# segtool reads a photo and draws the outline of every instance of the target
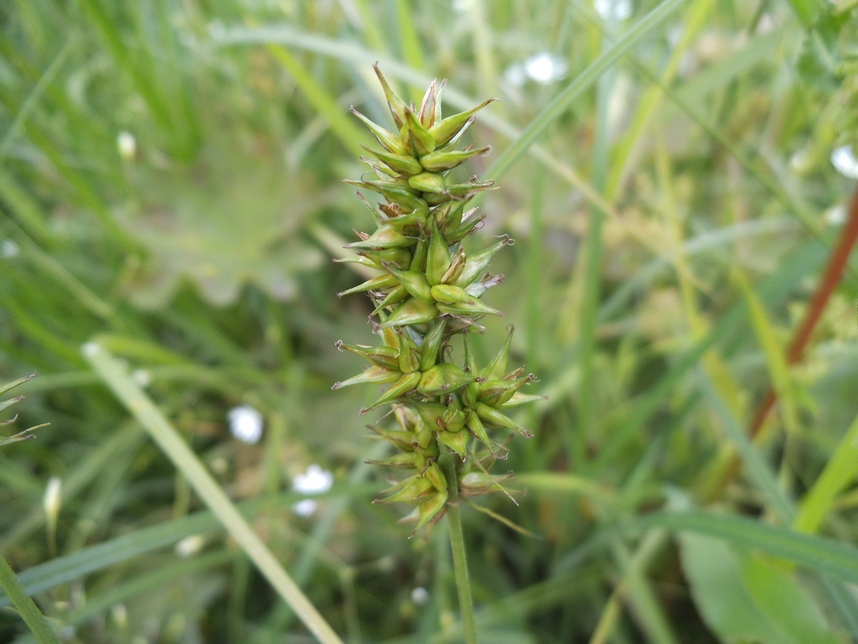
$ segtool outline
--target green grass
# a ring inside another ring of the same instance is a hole
[[[335,340],[370,343],[366,301],[334,296],[366,278],[329,259],[369,217],[341,180],[362,176],[356,156],[371,141],[348,107],[387,123],[372,62],[414,101],[432,78],[449,78],[444,102],[458,111],[493,95],[501,99],[481,112],[469,140],[492,143],[493,154],[468,168],[501,186],[479,200],[488,217],[482,236],[509,234],[518,242],[497,255],[490,269],[507,277],[485,302],[505,312],[474,345],[483,364],[514,323],[513,357],[541,378],[530,390],[549,397],[516,417],[537,436],[511,439],[509,459],[494,471],[515,470],[524,496],[479,501],[506,522],[461,505],[476,631],[485,642],[723,642],[792,605],[791,618],[771,631],[845,642],[858,639],[858,605],[848,589],[858,573],[858,499],[854,492],[855,384],[858,380],[858,261],[850,261],[799,364],[785,357],[842,230],[832,209],[847,205],[854,185],[828,162],[834,148],[858,143],[857,12],[815,2],[641,1],[626,20],[604,21],[587,1],[271,3],[59,2],[16,0],[0,11],[0,384],[39,372],[13,392],[27,398],[3,413],[2,439],[35,424],[37,438],[0,446],[0,553],[19,579],[2,574],[0,640],[82,642],[298,642],[336,636],[347,642],[457,642],[472,625],[461,622],[447,527],[410,541],[397,508],[370,504],[385,484],[383,471],[363,462],[385,456],[356,412],[378,396],[371,388],[329,389],[358,370],[360,361],[335,349]],[[335,484],[308,518],[295,513],[292,479],[314,462],[334,473]],[[512,83],[508,70],[542,51],[558,56],[568,73],[551,83]],[[231,438],[227,413],[245,403],[263,413],[266,434],[256,446]],[[769,387],[782,401],[753,440],[746,430]],[[62,481],[55,539],[42,502],[50,478]],[[133,152],[117,148],[123,132],[135,139]],[[81,354],[89,342],[102,348],[98,360]]]

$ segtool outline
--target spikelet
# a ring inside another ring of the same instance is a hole
[[[29,439],[35,438],[33,431],[47,425],[48,424],[41,424],[22,431],[14,435],[6,437],[0,436],[0,447],[13,443]],[[35,373],[29,375],[9,383],[0,383],[0,396],[20,385],[35,377]],[[0,413],[24,399],[24,395],[6,400],[0,400]],[[17,419],[17,414],[9,419],[0,421],[0,426],[5,426],[13,424]]]
[[[479,323],[486,315],[504,315],[480,300],[485,291],[503,280],[483,271],[496,252],[514,242],[507,236],[484,250],[467,256],[459,242],[477,229],[484,216],[465,206],[476,193],[494,189],[492,181],[455,183],[447,179],[450,171],[473,157],[488,154],[490,147],[459,147],[459,139],[475,119],[475,114],[495,99],[489,99],[473,109],[443,118],[441,96],[445,83],[430,85],[419,109],[398,97],[375,65],[395,127],[389,131],[352,108],[352,112],[369,128],[381,149],[365,147],[370,157],[362,157],[375,177],[346,182],[379,195],[383,201],[373,207],[359,191],[358,195],[373,214],[375,232],[356,232],[359,240],[345,246],[359,253],[355,261],[381,270],[383,274],[339,294],[366,293],[372,300],[382,346],[370,347],[338,343],[338,347],[364,357],[371,365],[364,372],[334,385],[334,389],[364,382],[388,385],[369,409],[391,405],[399,429],[368,428],[397,448],[396,454],[375,464],[412,471],[410,475],[383,492],[377,503],[408,503],[415,509],[405,520],[417,519],[416,532],[437,522],[445,514],[450,485],[437,462],[443,451],[457,456],[456,481],[458,495],[471,496],[505,490],[499,483],[512,475],[492,477],[485,470],[496,458],[504,458],[508,449],[489,436],[503,428],[529,438],[533,434],[504,413],[509,407],[539,398],[518,391],[536,379],[521,368],[506,371],[512,331],[492,363],[480,370],[467,343],[467,333],[483,330]],[[466,363],[461,367],[448,361],[446,349],[454,335],[463,335]]]

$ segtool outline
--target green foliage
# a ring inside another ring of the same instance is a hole
[[[823,617],[808,594],[802,590],[793,574],[776,563],[758,554],[737,549],[720,540],[700,535],[683,535],[680,539],[683,564],[696,603],[710,628],[723,642],[741,642],[752,641],[770,644],[814,642],[833,644],[844,641],[828,632]]]
[[[851,0],[758,4],[642,0],[606,19],[593,9],[612,4],[542,0],[527,2],[139,2],[12,0],[0,14],[0,382],[40,373],[1,398],[5,421],[18,412],[17,428],[50,423],[36,438],[0,447],[0,551],[37,605],[24,608],[35,625],[39,611],[66,641],[261,642],[309,640],[305,617],[253,564],[254,540],[236,541],[210,506],[237,507],[278,563],[338,635],[347,641],[457,641],[462,637],[446,535],[440,529],[408,541],[388,506],[369,502],[392,484],[375,464],[413,446],[385,413],[404,399],[432,403],[405,418],[407,428],[440,420],[454,429],[441,445],[464,456],[461,489],[476,493],[506,485],[527,491],[518,507],[499,493],[460,503],[478,633],[491,642],[672,641],[788,636],[821,641],[858,639],[858,606],[847,585],[858,579],[855,467],[858,265],[852,256],[799,364],[783,359],[839,236],[853,181],[831,165],[832,152],[858,154],[857,7]],[[472,174],[503,186],[474,195],[475,219],[451,226],[413,267],[415,237],[435,238],[432,220],[363,208],[341,176],[414,214],[475,190]],[[121,381],[149,402],[192,452],[174,465],[112,389]],[[496,97],[451,149],[439,143],[456,130],[419,120],[419,100],[434,78],[446,78],[444,118]],[[417,120],[396,102],[418,157],[406,151],[370,65],[377,62],[401,103],[417,102]],[[229,411],[247,404],[265,418],[262,442],[246,443],[230,434]],[[537,372],[542,400],[496,413],[505,386]],[[315,498],[291,486],[312,463],[333,474],[333,488]],[[0,611],[0,641],[34,640],[26,621],[8,607]],[[91,341],[117,358],[120,380],[98,371],[80,352]],[[770,386],[783,397],[753,441],[745,432]],[[331,296],[358,286],[392,298],[374,314],[388,342],[363,323],[383,301]],[[435,471],[418,477],[412,456],[401,495],[445,486]],[[488,370],[470,417],[441,399],[462,399],[480,370]],[[732,607],[739,596],[751,614],[774,623],[769,633],[743,629]],[[202,497],[183,471],[192,462],[211,474],[215,496]],[[484,333],[449,336],[455,315],[486,325]],[[50,479],[61,481],[62,498],[49,519],[42,504]],[[503,287],[468,293],[488,272],[506,275]],[[359,372],[368,359],[372,367],[358,377],[378,384],[329,391]],[[380,177],[356,162],[361,153],[396,175]],[[510,339],[491,312],[501,310],[518,329]],[[443,314],[438,347],[422,338]],[[508,341],[509,367],[488,367]],[[367,130],[350,106],[387,132]],[[416,338],[402,324],[426,324]]]
[[[300,238],[300,228],[310,213],[321,205],[320,192],[313,187],[313,178],[297,171],[289,172],[281,151],[252,132],[241,132],[242,125],[226,122],[208,125],[203,145],[193,165],[167,168],[145,167],[136,170],[134,179],[136,199],[131,199],[125,208],[117,207],[117,217],[123,227],[144,249],[147,260],[128,285],[132,302],[146,308],[163,308],[169,304],[184,278],[192,282],[206,300],[220,306],[235,303],[246,283],[252,283],[277,300],[291,300],[297,296],[296,275],[319,268],[321,254]]]

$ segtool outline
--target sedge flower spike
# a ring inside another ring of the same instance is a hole
[[[338,342],[337,347],[364,357],[371,365],[361,373],[334,385],[333,389],[368,382],[387,387],[367,410],[391,406],[397,428],[368,427],[393,445],[398,453],[375,464],[409,471],[406,476],[381,494],[376,503],[408,503],[416,509],[403,520],[417,519],[416,532],[435,523],[445,514],[452,484],[459,486],[452,498],[505,491],[500,483],[512,475],[491,476],[486,469],[495,459],[505,457],[508,449],[490,436],[498,430],[508,429],[527,438],[533,434],[506,414],[511,407],[540,398],[519,391],[536,378],[522,367],[509,370],[507,364],[512,331],[496,356],[486,367],[478,368],[468,344],[468,334],[485,330],[479,323],[485,315],[504,315],[481,300],[484,292],[504,279],[484,271],[494,254],[514,241],[506,236],[479,253],[466,254],[460,242],[479,228],[484,217],[466,206],[475,193],[493,189],[492,181],[452,182],[449,172],[474,156],[488,154],[489,148],[460,147],[459,140],[488,100],[470,110],[443,118],[442,97],[445,82],[430,85],[419,109],[398,97],[375,65],[395,127],[389,131],[352,108],[352,112],[370,129],[379,147],[365,147],[370,156],[361,158],[371,169],[366,178],[348,182],[384,198],[376,207],[358,193],[377,226],[373,233],[355,231],[359,240],[346,246],[357,254],[348,260],[380,270],[379,275],[339,294],[367,293],[373,304],[374,329],[380,340],[380,346],[354,345]],[[457,334],[464,344],[464,365],[451,363],[448,347]],[[446,476],[438,461],[445,456],[455,459],[455,477]]]

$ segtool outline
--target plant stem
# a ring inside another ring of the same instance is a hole
[[[446,449],[442,445],[439,463],[443,469],[447,480],[448,490],[447,514],[455,577],[458,594],[461,617],[465,640],[469,644],[476,644],[477,640],[471,589],[467,566],[465,546],[460,513],[458,487],[458,480],[456,472],[456,464],[453,455],[446,453]]]
[[[45,618],[34,602],[27,594],[8,563],[4,557],[0,556],[0,585],[4,590],[17,610],[39,642],[43,644],[59,644],[59,640],[52,631]]]

